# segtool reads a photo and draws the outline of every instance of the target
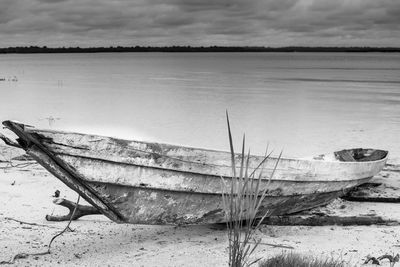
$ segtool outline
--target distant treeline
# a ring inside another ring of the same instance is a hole
[[[121,46],[101,47],[90,47],[86,48],[74,47],[55,47],[53,48],[45,46],[41,47],[37,46],[27,46],[25,47],[16,47],[0,48],[0,53],[6,54],[9,53],[88,53],[111,52],[400,52],[400,47],[298,47],[294,46],[274,48],[270,47],[262,47],[242,46],[238,47],[230,46],[210,46],[206,47],[200,46],[171,46],[165,47],[139,46],[125,47]]]

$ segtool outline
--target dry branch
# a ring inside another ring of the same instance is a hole
[[[393,220],[385,219],[379,216],[347,216],[343,217],[337,216],[331,216],[309,215],[292,215],[288,216],[275,216],[269,217],[264,219],[262,223],[269,225],[277,225],[294,226],[298,225],[307,226],[315,226],[338,225],[342,226],[361,225],[373,225],[377,224],[382,225],[395,225],[400,223],[399,221]]]
[[[56,216],[50,215],[46,215],[46,220],[51,221],[63,221],[76,220],[81,217],[83,216],[90,215],[101,214],[102,213],[95,208],[91,206],[77,204],[77,203],[67,200],[63,198],[58,198],[53,201],[54,204],[59,205],[65,207],[69,209],[69,213],[66,215]]]

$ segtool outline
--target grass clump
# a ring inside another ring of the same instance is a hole
[[[273,257],[267,260],[263,261],[259,264],[259,267],[294,267],[292,266],[301,267],[343,267],[347,266],[343,261],[337,260],[331,258],[325,259],[320,259],[295,253],[284,253]]]
[[[222,197],[228,234],[229,250],[229,266],[234,267],[251,266],[261,259],[250,260],[250,258],[262,239],[256,240],[254,236],[255,232],[260,226],[261,223],[268,213],[260,214],[260,209],[267,194],[267,186],[261,186],[261,182],[265,177],[263,170],[264,163],[269,159],[270,155],[266,153],[264,159],[260,162],[256,168],[250,168],[249,164],[250,156],[250,151],[245,156],[245,137],[243,137],[242,151],[240,155],[236,155],[233,148],[232,134],[231,133],[228,114],[227,113],[227,120],[230,146],[231,158],[232,176],[229,183],[223,182],[223,192]],[[269,178],[268,183],[269,183],[275,171],[280,158],[280,155]],[[240,166],[236,166],[236,157],[238,156],[240,160]]]

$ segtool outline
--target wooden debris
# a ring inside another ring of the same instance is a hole
[[[392,198],[384,197],[386,198],[378,197],[359,196],[349,194],[343,197],[342,198],[348,201],[365,202],[375,202],[394,203],[400,203],[400,198]]]
[[[383,255],[379,257],[378,256],[378,260],[388,259],[390,263],[392,263],[393,265],[392,266],[395,264],[393,263],[399,262],[399,258],[400,258],[399,254],[396,254],[396,256],[391,255],[387,254]]]
[[[22,148],[18,143],[10,139],[4,135],[0,133],[0,140],[1,138],[4,142],[6,144],[10,146],[16,147],[18,148]]]
[[[368,256],[364,263],[364,264],[368,264],[371,260],[372,264],[379,265],[380,265],[380,264],[379,260],[375,259],[377,258],[375,257]]]
[[[380,265],[380,261],[384,259],[388,259],[390,263],[390,266],[395,266],[393,265],[397,262],[399,262],[399,258],[400,258],[399,254],[396,254],[396,256],[390,255],[388,253],[377,258],[376,257],[368,256],[364,263],[364,264],[368,264],[371,260],[372,262],[372,264],[379,265]]]
[[[100,214],[102,213],[95,208],[91,206],[85,205],[81,205],[63,198],[58,198],[53,201],[53,203],[54,203],[65,207],[69,209],[69,213],[66,215],[56,216],[50,215],[46,215],[46,220],[51,221],[63,221],[76,220],[81,217],[84,216],[89,215]],[[75,206],[76,207],[75,214],[74,212]]]
[[[379,216],[332,216],[310,215],[292,215],[288,216],[275,216],[264,219],[262,223],[270,225],[277,225],[294,226],[298,225],[307,226],[318,226],[337,225],[341,226],[362,225],[366,226],[371,225],[379,224],[380,225],[398,225],[400,222],[395,220],[385,219]]]
[[[394,172],[400,172],[400,165],[390,164],[386,164],[383,170],[385,171]]]
[[[398,183],[392,183],[398,179],[399,174],[396,172],[400,172],[400,165],[386,164],[384,169],[384,173],[374,178],[372,182],[360,185],[349,192],[342,198],[348,201],[365,202],[373,202],[396,203],[400,203],[400,188],[398,187]],[[387,178],[390,177],[390,179]]]

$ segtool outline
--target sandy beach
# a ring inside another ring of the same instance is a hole
[[[224,226],[218,225],[190,226],[164,226],[117,224],[100,215],[91,215],[72,222],[71,227],[74,232],[67,232],[52,243],[51,254],[40,256],[33,256],[16,260],[16,265],[25,266],[53,266],[57,264],[64,266],[220,266],[227,266],[227,238]],[[10,260],[16,253],[34,253],[46,251],[50,239],[65,228],[68,222],[49,222],[44,219],[46,214],[65,214],[67,210],[52,203],[54,191],[59,190],[62,197],[76,202],[77,195],[40,166],[34,163],[24,161],[12,160],[13,168],[6,161],[22,154],[20,150],[1,146],[0,197],[0,243],[1,253],[0,261]],[[400,226],[395,225],[351,226],[275,226],[263,225],[256,235],[262,242],[253,257],[267,258],[282,252],[293,252],[325,258],[330,257],[343,260],[350,266],[361,266],[368,255],[377,257],[387,253],[392,254],[398,253],[400,245]],[[320,208],[325,214],[342,216],[361,215],[374,215],[400,221],[400,211],[398,204],[349,202],[342,200],[336,200],[326,207]],[[395,196],[400,192],[400,172],[383,171],[374,181],[382,182],[386,193]],[[389,262],[383,259],[382,266],[389,266]]]
[[[400,261],[400,0],[318,1],[302,0],[234,1],[196,0],[136,1],[0,0],[0,121],[3,127],[0,133],[0,266],[83,266],[206,267],[236,265],[229,259],[232,237],[226,224],[189,225],[193,223],[242,222],[243,215],[270,213],[254,231],[254,243],[259,245],[249,259],[257,267],[267,267],[258,262],[293,252],[295,261],[353,266],[375,266],[368,259],[389,255]],[[82,196],[93,205],[82,209],[96,214],[65,222],[75,202],[89,206]],[[225,191],[238,206],[225,202],[224,191],[232,188],[239,191]],[[246,170],[235,171],[235,162],[247,165]],[[388,259],[380,259],[380,266],[392,266]],[[266,167],[261,155],[271,155]],[[119,224],[114,221],[150,224]],[[238,237],[236,245],[249,239]],[[249,176],[241,182],[239,173]],[[240,188],[228,184],[237,180]],[[58,204],[66,200],[70,208]],[[242,198],[254,205],[243,205]],[[29,151],[29,157],[19,146]]]

